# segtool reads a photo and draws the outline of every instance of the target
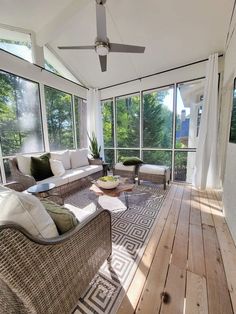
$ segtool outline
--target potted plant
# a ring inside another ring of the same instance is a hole
[[[89,137],[90,144],[89,148],[92,156],[94,159],[101,159],[100,156],[101,146],[98,146],[98,142],[94,132],[92,132],[92,136],[90,137],[88,133],[88,139]]]

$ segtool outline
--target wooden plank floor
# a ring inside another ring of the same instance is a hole
[[[143,257],[139,264],[136,274],[118,311],[119,314],[140,313],[148,314],[157,313],[165,313],[176,314],[180,313],[193,314],[197,313],[208,314],[227,314],[236,313],[236,249],[222,212],[221,195],[213,191],[198,191],[188,185],[172,184],[171,188],[159,214],[158,221],[146,249]]]

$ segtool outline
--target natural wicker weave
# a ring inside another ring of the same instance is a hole
[[[60,194],[62,197],[73,192],[82,187],[84,187],[88,185],[91,181],[100,177],[103,175],[103,170],[102,170],[88,176],[68,183],[55,188],[51,190],[52,194],[55,193]],[[24,175],[18,168],[17,161],[16,157],[14,157],[10,159],[9,160],[10,169],[13,180],[14,180],[18,183],[20,183],[22,187],[21,191],[25,190],[31,186],[35,185],[37,183],[33,177],[28,175]],[[102,164],[102,160],[98,160],[88,159],[90,164],[92,165],[96,164],[97,165]]]
[[[111,217],[108,211],[104,210],[95,213],[87,220],[83,223],[79,224],[74,230],[57,238],[46,240],[42,240],[29,235],[25,230],[18,226],[5,223],[6,224],[0,226],[0,313],[23,314],[27,313],[48,314],[48,313],[63,314],[70,313],[76,305],[80,297],[104,261],[109,258],[111,251]]]
[[[135,182],[135,177],[137,177],[137,176],[139,165],[137,165],[135,166],[133,171],[128,171],[117,169],[114,167],[113,170],[113,175],[120,175],[122,177],[128,178],[132,179],[133,182]]]
[[[140,183],[140,180],[150,181],[154,183],[159,183],[164,185],[164,191],[166,188],[166,183],[168,183],[169,185],[170,179],[170,171],[169,169],[165,169],[164,172],[164,174],[162,175],[153,174],[141,172],[139,170],[138,175],[138,183]]]

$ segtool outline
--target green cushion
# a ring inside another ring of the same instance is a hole
[[[77,226],[79,222],[73,213],[64,207],[57,204],[51,201],[44,199],[40,201],[42,202],[42,203],[53,220],[58,230],[59,234],[62,234],[72,229]]]
[[[42,155],[39,157],[31,157],[31,173],[32,175],[35,179],[37,181],[43,180],[49,177],[53,176],[53,174],[51,170],[49,159],[50,157],[50,153],[45,153],[47,154]]]
[[[123,159],[123,165],[127,165],[125,166],[131,165],[135,165],[142,164],[143,162],[142,160],[137,157],[127,157]]]

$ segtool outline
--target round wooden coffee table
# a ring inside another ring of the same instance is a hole
[[[126,178],[122,178],[121,182],[119,184],[116,188],[112,189],[104,189],[98,186],[96,182],[92,184],[91,188],[90,186],[90,191],[94,192],[97,196],[101,196],[105,195],[113,197],[118,197],[122,194],[120,193],[124,193],[125,197],[125,204],[127,209],[129,209],[129,204],[127,192],[132,192],[133,188],[134,188],[134,184],[126,183],[127,179]]]

